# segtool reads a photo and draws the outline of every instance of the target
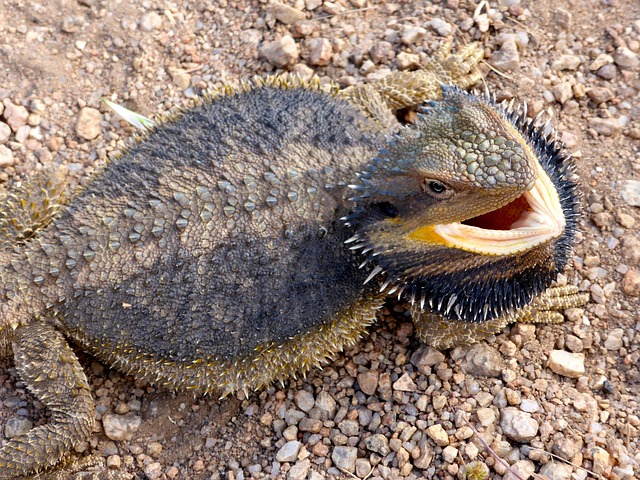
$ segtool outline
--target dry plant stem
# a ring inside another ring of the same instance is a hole
[[[530,27],[522,22],[515,19],[511,17],[507,17],[507,20],[519,26],[523,31],[527,32],[530,36],[535,37],[540,37],[539,33],[534,32]]]
[[[315,17],[316,20],[321,20],[330,18],[335,17],[348,15],[352,14],[371,10],[375,10],[379,8],[378,6],[373,6],[369,7],[365,7],[363,8],[350,10],[343,12],[330,15],[323,15]]]
[[[492,456],[503,464],[512,475],[521,480],[524,480],[518,473],[512,470],[506,461],[499,457],[479,434],[475,427],[467,420],[463,417],[465,423],[474,433],[482,444]],[[585,468],[579,465],[577,465],[557,455],[542,449],[534,447],[529,447],[530,449],[544,453],[575,468],[583,470],[597,478],[603,480],[605,480],[603,476]],[[543,479],[544,477],[534,473],[534,477]],[[455,413],[455,409],[452,407],[452,413]]]
[[[516,479],[521,480],[526,480],[521,476],[514,470],[511,467],[506,461],[497,455],[480,435],[476,428],[463,416],[462,418],[465,423],[473,432],[477,437],[482,444],[485,449],[499,462],[504,466],[507,471],[513,475]],[[452,414],[456,415],[456,409],[451,406]]]
[[[573,463],[557,455],[542,449],[534,447],[528,447],[533,450],[543,452],[553,458],[569,465],[573,467],[578,469],[583,470],[589,474],[601,480],[605,480],[605,477],[581,466]],[[544,478],[543,476],[539,478]]]
[[[515,78],[504,73],[497,69],[493,66],[487,62],[483,61],[480,62],[484,64],[491,70],[498,75],[504,78],[508,79],[515,82]]]
[[[372,466],[369,472],[365,477],[361,479],[351,472],[347,471],[347,470],[340,468],[339,469],[341,472],[351,478],[359,480],[366,480],[370,478],[373,473],[374,469]]]

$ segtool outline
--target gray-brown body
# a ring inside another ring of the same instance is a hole
[[[349,210],[344,179],[354,178],[386,140],[373,122],[347,102],[316,91],[263,88],[251,92],[221,97],[159,127],[113,162],[69,206],[52,227],[44,231],[19,254],[9,276],[29,299],[30,311],[25,322],[36,316],[54,324],[84,347],[104,358],[116,349],[131,349],[137,354],[177,363],[214,359],[229,359],[247,354],[263,343],[280,342],[334,318],[337,312],[361,298],[366,271],[358,269],[358,258],[343,245],[349,234],[339,220]]]

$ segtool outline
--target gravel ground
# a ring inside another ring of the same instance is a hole
[[[149,116],[186,104],[202,89],[283,69],[347,86],[383,76],[393,69],[417,69],[444,40],[459,45],[478,40],[485,46],[485,82],[498,98],[528,102],[530,115],[545,112],[574,156],[584,196],[585,220],[572,267],[565,278],[592,295],[588,307],[567,311],[565,324],[549,326],[516,325],[490,342],[442,353],[418,344],[403,305],[388,304],[378,325],[357,345],[305,379],[291,381],[245,398],[203,399],[171,394],[110,370],[80,353],[96,398],[96,433],[76,451],[104,456],[107,466],[138,479],[207,479],[279,478],[316,480],[338,478],[382,479],[465,478],[636,479],[640,474],[640,313],[640,240],[638,229],[640,198],[640,4],[635,0],[506,0],[477,4],[462,0],[384,2],[371,0],[297,0],[281,5],[254,0],[194,2],[66,0],[0,2],[0,188],[12,180],[54,165],[73,184],[84,184],[98,165],[120,148],[133,131],[101,104],[104,97]],[[27,394],[9,359],[0,360],[0,440],[47,421],[47,412]]]

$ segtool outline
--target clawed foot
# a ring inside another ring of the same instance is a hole
[[[562,310],[585,305],[589,299],[589,294],[579,292],[578,287],[571,285],[552,287],[548,289],[523,308],[489,321],[476,323],[449,320],[445,318],[427,311],[422,311],[417,305],[413,307],[412,313],[417,335],[423,342],[440,350],[480,342],[498,333],[509,324],[518,322],[525,323],[560,323],[564,321]]]
[[[447,78],[448,82],[443,82],[453,84],[463,89],[467,89],[479,82],[482,78],[482,73],[477,67],[484,57],[484,51],[482,47],[479,43],[472,43],[464,46],[455,54],[451,54],[451,44],[446,42],[438,49],[432,62],[439,64],[443,77]]]
[[[89,456],[67,460],[55,467],[53,470],[39,473],[24,479],[37,480],[130,480],[134,477],[131,474],[109,469],[105,466],[104,458],[99,454],[95,454]]]
[[[570,308],[579,307],[585,305],[589,300],[589,295],[586,293],[580,293],[577,286],[569,285],[566,286],[552,287],[548,289],[532,301],[528,312],[516,320],[525,323],[560,323],[565,321],[561,311]]]

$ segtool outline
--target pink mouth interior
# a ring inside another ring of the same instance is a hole
[[[533,210],[526,199],[524,195],[519,197],[510,203],[498,209],[476,217],[463,221],[463,224],[479,228],[493,230],[511,230],[513,224],[519,220],[524,212],[529,212]]]

